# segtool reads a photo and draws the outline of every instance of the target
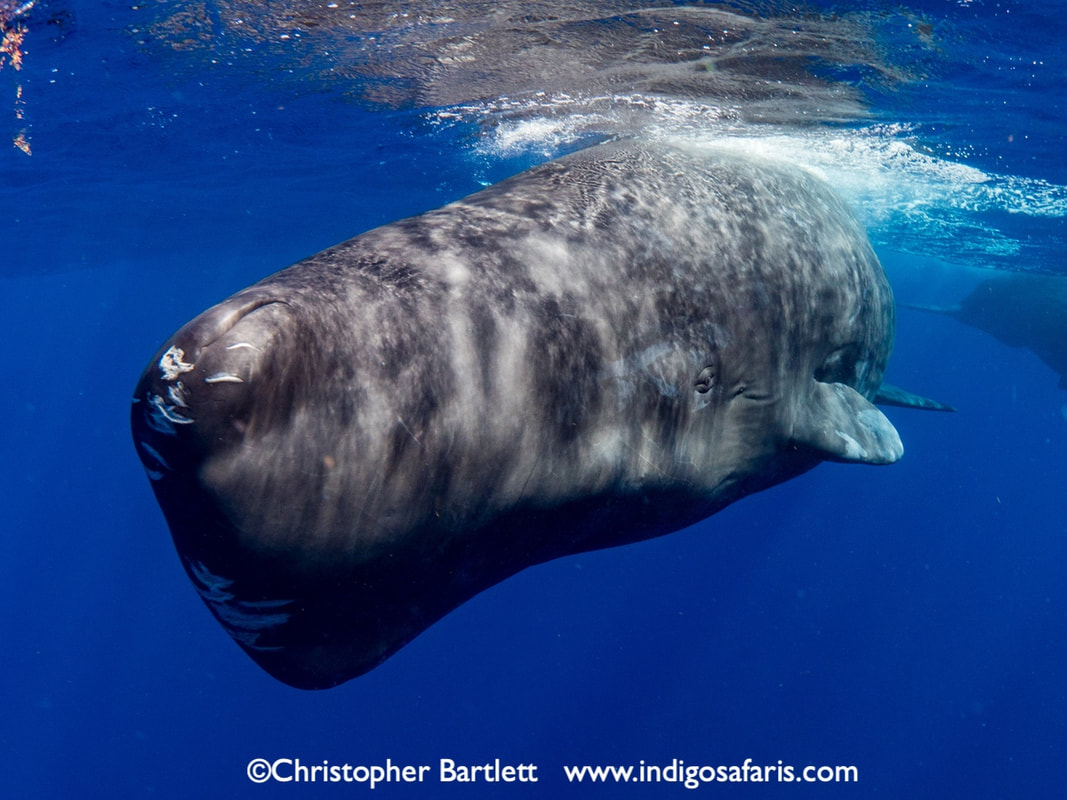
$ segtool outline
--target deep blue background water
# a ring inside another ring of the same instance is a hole
[[[279,94],[226,75],[173,77],[129,43],[130,8],[107,4],[41,5],[26,41],[25,69],[0,71],[0,112],[23,84],[26,120],[5,119],[10,131],[27,125],[34,153],[0,152],[0,420],[3,556],[0,560],[0,764],[0,794],[12,797],[320,796],[367,791],[364,786],[251,786],[244,775],[248,759],[291,757],[310,763],[435,763],[440,757],[537,763],[541,780],[536,786],[380,786],[382,796],[668,796],[681,786],[567,786],[560,767],[574,763],[732,763],[855,764],[858,785],[804,787],[802,794],[911,797],[1059,797],[1067,752],[1067,587],[1067,527],[1063,511],[1067,425],[1056,375],[1033,356],[947,318],[901,310],[890,381],[958,405],[955,416],[889,409],[908,450],[901,463],[881,470],[828,464],[671,537],[533,567],[464,605],[374,672],[328,692],[302,693],[271,680],[234,646],[190,588],[127,435],[128,395],[146,360],[169,333],[208,305],[270,272],[369,227],[446,202],[523,167],[534,155],[494,156],[476,147],[476,126],[441,129],[417,111],[369,112],[328,92]],[[1056,4],[924,3],[912,8],[953,23],[942,66],[933,79],[872,97],[880,119],[917,123],[930,148],[995,173],[1065,183],[1062,28]],[[987,212],[994,225],[1031,237],[1027,267],[1062,271],[1062,218]],[[887,267],[912,291],[929,265],[909,254],[880,250]],[[778,797],[795,789],[746,785],[697,790],[746,797]]]

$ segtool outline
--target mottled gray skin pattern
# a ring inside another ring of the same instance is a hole
[[[135,439],[185,566],[208,606],[246,651],[271,674],[295,687],[328,688],[373,668],[443,615],[479,592],[530,565],[560,556],[650,538],[690,525],[744,496],[787,479],[827,459],[890,464],[903,452],[894,428],[869,402],[880,385],[892,344],[893,304],[888,284],[859,223],[823,184],[803,171],[710,149],[607,144],[545,164],[441,209],[370,231],[277,273],[214,307],[178,331],[149,365],[136,391],[132,416]]]

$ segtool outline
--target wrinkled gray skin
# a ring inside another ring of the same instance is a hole
[[[803,171],[713,150],[609,143],[542,165],[441,209],[370,231],[277,273],[210,309],[179,330],[149,364],[136,390],[132,414],[134,437],[186,570],[212,612],[253,659],[279,680],[303,688],[331,687],[373,668],[446,613],[479,592],[528,566],[561,556],[666,534],[707,517],[739,498],[797,475],[825,459],[880,464],[894,462],[903,451],[895,429],[872,404],[891,350],[894,314],[890,289],[860,225],[824,184]]]

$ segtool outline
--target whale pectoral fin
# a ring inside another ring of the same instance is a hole
[[[883,383],[875,398],[877,404],[928,410],[956,412],[955,408],[941,402],[920,396],[892,385]]]
[[[798,409],[791,440],[796,446],[809,448],[817,452],[826,460],[855,463],[878,464],[891,464],[903,455],[903,447],[898,433],[890,421],[870,402],[849,386],[839,383],[814,382],[805,408]]]

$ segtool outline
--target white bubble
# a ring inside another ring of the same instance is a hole
[[[1026,226],[1043,220],[1067,218],[1067,187],[1038,179],[987,172],[963,161],[967,153],[937,154],[923,145],[914,127],[898,123],[853,127],[754,125],[742,119],[742,109],[709,105],[696,101],[636,94],[582,97],[541,95],[521,100],[506,99],[442,112],[439,122],[459,118],[494,121],[477,147],[482,156],[506,157],[529,153],[548,159],[584,140],[597,135],[637,135],[646,140],[679,140],[735,148],[756,157],[787,161],[811,170],[829,182],[852,207],[868,229],[876,247],[937,258],[962,266],[1022,269],[1044,266],[1026,261],[1034,257]],[[1013,222],[1010,232],[997,224],[1008,217]]]

